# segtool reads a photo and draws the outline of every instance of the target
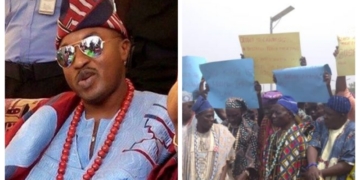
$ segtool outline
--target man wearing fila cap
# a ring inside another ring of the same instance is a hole
[[[262,157],[260,166],[264,168],[260,170],[260,179],[273,180],[279,180],[302,179],[302,169],[306,167],[307,164],[306,159],[306,150],[307,146],[306,141],[306,136],[302,132],[298,124],[296,124],[298,111],[297,103],[292,97],[284,95],[272,107],[270,118],[272,124],[280,129],[270,136],[264,148],[265,151]]]
[[[325,115],[319,118],[315,123],[315,129],[312,140],[309,143],[309,147],[307,151],[307,158],[309,163],[307,173],[307,179],[312,180],[322,177],[326,180],[345,180],[348,174],[349,174],[355,163],[355,122],[348,118],[348,113],[350,112],[351,106],[350,100],[346,97],[340,96],[333,96],[328,101],[324,109]]]
[[[24,115],[14,127],[6,133],[6,155],[5,172],[6,179],[147,179],[151,171],[175,153],[175,149],[172,139],[174,135],[174,127],[167,113],[166,106],[167,96],[146,92],[135,91],[131,81],[125,78],[125,66],[129,51],[130,45],[125,27],[114,11],[112,0],[63,0],[58,25],[58,29],[56,41],[58,63],[63,69],[66,81],[74,92],[66,92],[41,103],[31,112]]]
[[[186,180],[202,179],[211,180],[225,179],[229,162],[232,162],[235,158],[235,153],[232,147],[234,143],[235,139],[226,127],[220,124],[214,124],[214,110],[208,101],[201,96],[199,96],[192,108],[196,115],[197,123],[191,123],[190,126],[183,131],[183,179]]]

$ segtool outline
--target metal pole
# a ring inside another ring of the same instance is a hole
[[[273,22],[271,16],[270,18],[270,34],[274,33],[273,32]],[[270,83],[270,89],[272,92],[273,88],[272,83]]]
[[[270,34],[274,33],[273,32],[273,22],[274,22],[280,19],[287,14],[293,10],[294,10],[294,7],[290,6],[288,7],[273,17],[270,17]],[[270,83],[270,89],[272,90],[273,88],[272,83]]]

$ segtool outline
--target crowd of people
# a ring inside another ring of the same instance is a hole
[[[330,180],[342,180],[355,179],[354,171],[355,167],[355,99],[346,86],[345,77],[337,77],[335,95],[331,93],[330,78],[330,74],[324,73],[324,79],[329,89],[330,98],[327,103],[307,102],[296,102],[292,97],[277,91],[262,92],[259,82],[254,82],[254,88],[257,93],[259,109],[249,109],[242,97],[230,97],[224,102],[225,109],[213,108],[207,99],[207,95],[212,88],[204,85],[204,79],[200,81],[199,90],[192,92],[183,91],[182,97],[183,103],[183,179],[187,180],[214,179],[245,180],[285,180],[294,179],[315,180],[319,179]],[[306,60],[303,56],[300,60],[300,66],[306,66]],[[215,114],[219,114],[220,120],[215,119]],[[338,53],[336,49],[334,56]]]

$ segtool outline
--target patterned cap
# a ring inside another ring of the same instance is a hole
[[[274,90],[276,91],[268,91],[263,93],[262,96],[263,98],[270,99],[278,99],[282,97],[283,96],[281,92]]]
[[[351,106],[349,99],[345,97],[341,96],[332,96],[328,101],[326,105],[328,107],[339,113],[344,114],[348,114],[350,112]]]
[[[193,101],[193,98],[192,93],[186,92],[188,91],[183,91],[182,94],[182,102],[184,103]]]
[[[261,99],[262,97],[262,104],[265,105],[271,105],[276,104],[277,100],[283,96],[281,92],[275,91],[268,91],[263,93]]]
[[[233,98],[228,98],[226,102],[226,108],[232,108],[247,109],[247,106],[244,100],[240,98],[236,98],[232,97]]]
[[[298,110],[297,103],[292,97],[288,96],[282,96],[277,102],[277,104],[281,104],[280,105],[287,109],[295,115],[298,114]]]
[[[196,100],[196,101],[193,106],[192,109],[196,114],[199,114],[204,111],[209,109],[213,109],[213,108],[207,100],[201,96],[199,96]]]
[[[81,29],[95,27],[101,27],[108,28],[114,30],[118,32],[122,35],[127,38],[128,37],[126,29],[120,19],[116,13],[112,0],[63,0],[61,5],[60,14],[58,21],[57,35],[55,44],[57,49],[58,49],[62,39],[63,38],[70,33]]]

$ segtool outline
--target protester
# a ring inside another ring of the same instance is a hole
[[[197,124],[186,129],[183,134],[183,180],[204,179],[210,180],[221,179],[221,180],[225,179],[229,163],[235,159],[235,154],[233,148],[232,149],[235,139],[228,129],[222,125],[218,124],[214,124],[214,110],[206,99],[201,96],[199,96],[192,108],[196,114]]]
[[[278,127],[274,126],[271,122],[270,120],[272,107],[276,104],[277,100],[282,97],[282,93],[275,91],[269,91],[264,93],[263,94],[261,100],[260,111],[263,112],[263,120],[261,121],[261,125],[259,130],[258,139],[258,154],[257,152],[258,158],[258,166],[259,172],[264,172],[265,170],[265,166],[262,162],[263,156],[268,139],[272,134],[278,130]]]
[[[244,100],[239,98],[229,98],[226,102],[226,114],[229,122],[228,127],[229,130],[235,138],[234,151],[235,149],[236,156],[235,160],[229,173],[230,179],[256,179],[258,175],[256,164],[256,160],[258,144],[258,128],[257,122],[250,118],[249,111],[246,104]]]
[[[350,102],[346,97],[338,96],[334,96],[329,99],[324,109],[326,111],[324,116],[316,121],[315,126],[315,131],[312,139],[309,144],[309,148],[307,150],[307,157],[309,164],[307,168],[308,170],[306,174],[308,180],[315,180],[322,176],[326,180],[330,180],[334,179],[339,180],[345,180],[347,175],[349,174],[355,163],[355,123],[349,120],[347,116],[351,108]]]
[[[286,179],[295,179],[301,177],[301,169],[307,166],[306,157],[306,148],[307,150],[306,137],[302,133],[296,123],[295,117],[297,116],[298,112],[297,103],[291,97],[287,96],[282,96],[273,107],[270,119],[274,125],[280,129],[270,137],[267,144],[265,148],[265,152],[264,156],[262,160],[265,168],[260,179],[273,180]]]

